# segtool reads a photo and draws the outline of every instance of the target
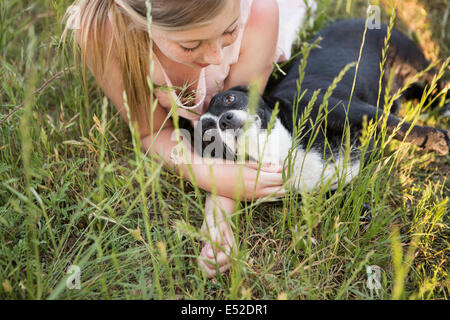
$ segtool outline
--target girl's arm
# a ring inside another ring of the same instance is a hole
[[[277,47],[279,27],[279,16],[277,0],[254,0],[244,34],[243,36],[241,50],[238,62],[231,67],[229,75],[224,84],[224,91],[234,86],[241,85],[247,85],[254,81],[258,81],[259,87],[259,93],[262,94],[264,90],[273,68],[273,62]]]
[[[225,90],[237,85],[247,85],[256,80],[259,85],[259,93],[262,94],[272,70],[272,63],[275,53],[276,45],[278,38],[278,6],[276,0],[254,0],[247,26],[244,32],[244,36],[238,63],[232,66],[230,70],[230,74],[226,80],[224,86]],[[229,228],[229,224],[228,220],[235,207],[235,203],[230,196],[216,198],[218,209],[214,215],[214,202],[211,196],[207,198],[205,208],[206,218],[204,223],[202,229],[209,229],[211,234],[215,241],[223,244],[226,252],[218,252],[216,257],[213,256],[213,248],[209,248],[210,252],[203,252],[210,247],[206,247],[202,250],[202,254],[212,260],[216,259],[220,271],[229,267],[228,263],[231,252],[227,252],[227,249],[232,250],[236,247],[232,233]],[[204,268],[210,278],[216,274],[216,265],[212,265],[200,259],[199,262]],[[216,180],[224,184],[232,180],[227,178],[224,173],[224,179]],[[256,180],[253,178],[248,183],[250,186]],[[218,228],[223,230],[220,232],[214,231]],[[226,188],[232,189],[232,185]],[[217,240],[217,235],[221,235]],[[221,213],[222,209],[224,214]]]

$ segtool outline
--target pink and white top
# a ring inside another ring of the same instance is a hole
[[[249,17],[253,0],[241,0],[241,26],[237,38],[233,44],[223,49],[223,61],[221,65],[210,65],[202,69],[197,83],[194,104],[187,106],[182,103],[173,90],[155,89],[154,94],[161,106],[167,110],[171,109],[171,95],[178,107],[178,112],[179,116],[195,122],[206,111],[213,96],[223,90],[224,81],[227,77],[229,73],[231,65],[237,63],[239,57],[244,30]],[[291,55],[291,47],[296,38],[298,30],[304,22],[307,9],[303,0],[277,0],[279,5],[279,11],[280,17],[278,42],[274,62],[280,62],[288,60]],[[158,59],[157,55],[153,53],[154,69],[153,79],[155,83],[169,87],[173,86],[171,81]],[[317,8],[314,0],[307,0],[309,7],[313,11]]]

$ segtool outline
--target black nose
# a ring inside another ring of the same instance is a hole
[[[224,114],[219,118],[219,126],[221,130],[234,129],[238,129],[242,127],[242,122],[237,118],[233,112],[228,112]]]

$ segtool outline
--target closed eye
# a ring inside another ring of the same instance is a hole
[[[238,27],[237,25],[232,31],[228,31],[224,32],[224,35],[232,35],[237,31]]]
[[[184,50],[188,52],[192,52],[199,48],[200,47],[202,43],[200,42],[196,47],[192,48],[187,48],[183,46],[180,45],[180,47]]]
[[[196,50],[202,45],[202,41],[200,41],[198,45],[196,47],[192,48],[187,48],[183,46],[180,45],[182,49],[186,51],[187,52],[192,52]],[[236,25],[236,27],[231,31],[227,31],[222,34],[226,36],[230,36],[234,35],[238,28],[238,25]]]

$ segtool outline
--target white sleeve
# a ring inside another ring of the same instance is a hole
[[[313,14],[317,8],[316,0],[277,0],[279,7],[279,34],[275,62],[287,61],[291,55],[291,48],[297,37],[298,32],[305,23],[307,10],[309,9]]]

